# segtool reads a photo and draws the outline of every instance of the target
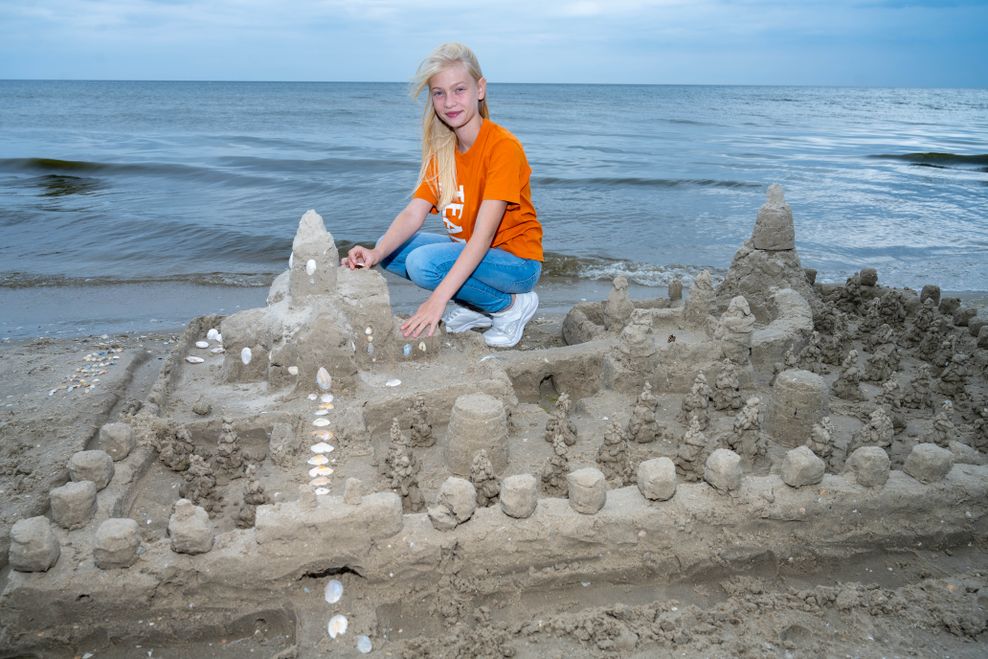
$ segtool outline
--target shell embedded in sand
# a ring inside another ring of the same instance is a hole
[[[334,639],[339,635],[345,634],[347,627],[347,619],[344,615],[337,614],[331,618],[328,624],[328,632],[330,637]]]
[[[328,463],[329,459],[325,455],[321,454],[317,454],[308,459],[307,463],[314,466],[320,466]]]
[[[332,452],[335,448],[335,447],[325,442],[320,442],[310,446],[310,450],[314,453],[321,454]]]
[[[319,409],[314,412],[315,416],[319,417],[327,415],[329,411],[328,409]]]
[[[299,372],[299,370],[297,366],[289,366],[287,370],[288,370],[289,374],[293,376],[297,376]]]
[[[209,347],[209,345],[208,341],[197,341],[195,344],[196,347],[201,349],[205,349]]]
[[[244,365],[249,365],[252,359],[252,350],[248,347],[244,347],[241,352],[241,360]]]
[[[317,262],[313,259],[309,259],[307,262],[305,267],[307,275],[311,276],[316,272],[317,268]]]
[[[365,328],[365,334],[369,336],[370,335],[372,335],[373,331],[373,329],[369,326]]]
[[[329,485],[331,482],[329,478],[324,476],[320,476],[310,480],[309,485],[313,487],[323,487]]]
[[[317,466],[309,470],[308,474],[310,478],[315,478],[321,476],[329,476],[334,473],[334,469],[330,467],[324,466]]]
[[[394,379],[389,379],[385,384],[385,386],[390,387],[396,387],[400,385],[401,385],[401,380],[396,378],[392,378]]]
[[[367,635],[361,635],[357,637],[356,649],[362,654],[367,654],[371,652],[373,648],[372,643],[370,639]]]
[[[332,382],[332,378],[328,371],[324,367],[320,367],[317,372],[316,381],[317,384],[322,390],[327,391],[331,388]]]
[[[210,352],[214,354],[221,354],[225,352],[225,350],[222,346],[218,346],[210,349]]]
[[[334,409],[335,407],[333,403],[321,403],[320,405],[320,409],[324,411],[326,411]]]
[[[339,580],[331,579],[326,585],[324,591],[324,596],[327,603],[334,604],[340,600],[343,594],[343,585]],[[345,617],[343,631],[345,631],[346,626]]]
[[[320,496],[325,495],[330,493],[330,489],[325,487],[319,487],[314,490],[314,493],[318,496]]]
[[[426,342],[422,341],[418,344],[418,350],[422,352],[426,352],[427,350]]]
[[[367,351],[368,355],[373,356],[375,352],[374,346],[373,343],[368,343],[367,347]]]
[[[308,395],[308,400],[313,401],[317,400],[318,399],[318,395],[314,393],[312,393]]]
[[[315,437],[321,441],[327,441],[333,438],[333,433],[328,430],[315,430],[311,432],[311,436]]]
[[[317,427],[324,427],[330,425],[330,420],[323,418],[317,418],[313,421],[313,425]]]
[[[294,259],[294,252],[292,252],[291,254],[290,252],[289,263],[289,269],[293,269]]]
[[[365,338],[369,342],[373,342],[374,338],[373,335],[369,335]]]
[[[211,328],[207,333],[207,340],[214,341],[219,341],[220,333],[216,328]]]
[[[188,363],[193,364],[199,364],[205,361],[203,358],[195,356],[187,356],[185,359]]]
[[[407,357],[411,356],[412,352],[412,348],[411,344],[409,344],[405,343],[403,347],[403,354],[406,358]]]

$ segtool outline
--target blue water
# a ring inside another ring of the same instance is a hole
[[[884,284],[917,287],[933,281],[947,290],[988,291],[988,90],[875,89],[778,87],[490,84],[492,116],[522,139],[533,169],[533,196],[545,230],[548,281],[607,279],[622,271],[644,286],[663,286],[671,276],[707,267],[723,271],[752,226],[768,184],[782,182],[796,220],[797,244],[804,266],[817,268],[822,281],[840,281],[863,266],[875,266]],[[420,105],[408,98],[404,84],[311,83],[0,81],[0,288],[48,287],[111,282],[183,282],[261,286],[285,267],[298,217],[310,207],[319,210],[338,242],[375,240],[406,201],[417,176]]]

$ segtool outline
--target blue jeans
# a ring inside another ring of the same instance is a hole
[[[475,270],[454,295],[453,299],[459,303],[487,313],[493,313],[504,310],[511,304],[512,294],[532,291],[541,275],[542,263],[536,260],[524,259],[498,248],[490,248]],[[382,261],[380,265],[390,272],[406,279],[427,290],[434,290],[444,278],[465,247],[465,243],[454,242],[446,236],[430,233],[418,232]]]

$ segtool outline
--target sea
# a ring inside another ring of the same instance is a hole
[[[0,340],[172,330],[195,316],[262,305],[271,280],[286,268],[299,217],[310,208],[319,211],[342,251],[354,243],[372,244],[410,197],[418,170],[422,100],[410,97],[405,83],[61,81],[0,80]],[[722,278],[739,246],[748,238],[769,184],[781,183],[795,219],[797,249],[803,266],[818,270],[818,282],[841,282],[863,267],[875,267],[884,285],[917,288],[932,282],[951,292],[988,293],[988,90],[815,87],[512,84],[492,83],[487,88],[492,117],[522,141],[531,165],[534,203],[545,230],[546,263],[539,289],[545,311],[563,311],[582,299],[604,299],[615,275],[628,276],[635,298],[661,297],[674,276],[689,282],[703,268]],[[425,295],[391,278],[396,312],[410,312]],[[425,228],[443,230],[434,215]]]

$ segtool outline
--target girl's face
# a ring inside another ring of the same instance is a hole
[[[475,81],[464,64],[459,62],[442,70],[429,80],[429,88],[434,110],[443,122],[455,131],[461,128],[474,125],[478,127],[482,120],[479,111],[479,103],[486,95],[486,82],[483,78]]]

